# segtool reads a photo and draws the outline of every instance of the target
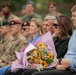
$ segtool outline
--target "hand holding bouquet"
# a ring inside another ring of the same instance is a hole
[[[47,45],[41,42],[39,43],[38,44],[36,48],[31,50],[28,52],[27,51],[26,57],[29,64],[28,63],[28,68],[31,69],[33,68],[39,70],[39,71],[44,68],[45,68],[51,64],[54,60],[54,53],[50,51],[48,51]]]

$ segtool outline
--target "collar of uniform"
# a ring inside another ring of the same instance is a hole
[[[25,37],[21,34],[17,37],[22,40],[26,40],[26,37]]]
[[[4,16],[3,16],[1,20],[4,21],[10,21],[10,19],[13,19],[12,14],[13,16],[12,12],[6,20]]]
[[[11,35],[8,39],[10,40],[8,41],[13,41],[14,39],[15,38]]]

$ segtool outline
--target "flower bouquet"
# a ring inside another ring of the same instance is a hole
[[[48,51],[47,45],[41,42],[39,42],[36,48],[31,50],[32,51],[30,51],[26,53],[26,57],[28,62],[28,67],[26,68],[30,69],[34,69],[32,68],[39,70],[39,71],[44,68],[45,68],[51,64],[53,61],[54,63],[54,53],[50,51]]]
[[[56,56],[57,56],[54,45],[51,35],[51,33],[49,32],[45,34],[38,39],[35,43],[31,44],[31,43],[28,45],[22,50],[21,51],[20,53],[16,52],[16,55],[19,60],[13,62],[12,67],[12,71],[14,72],[21,68],[26,69],[36,69],[40,71],[41,70],[44,68],[50,68],[55,66],[56,62]]]

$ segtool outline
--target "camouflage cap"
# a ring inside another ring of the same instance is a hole
[[[6,22],[0,22],[0,26],[6,26],[10,25],[8,21],[4,21]]]
[[[14,25],[21,24],[23,23],[19,20],[12,20],[11,22],[10,20],[10,25]]]

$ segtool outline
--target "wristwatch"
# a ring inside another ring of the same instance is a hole
[[[61,64],[62,58],[59,58],[59,64]]]

